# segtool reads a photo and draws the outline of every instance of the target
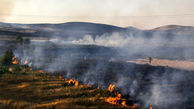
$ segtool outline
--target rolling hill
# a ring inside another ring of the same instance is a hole
[[[93,23],[81,22],[67,22],[69,23],[53,24],[18,24],[4,23],[0,23],[0,38],[5,37],[9,37],[17,35],[22,35],[28,37],[40,37],[53,38],[51,37],[60,38],[80,38],[88,34],[93,36],[100,35],[107,33],[120,32],[127,33],[131,32],[134,36],[138,36],[151,37],[155,35],[155,34],[159,34],[167,37],[180,36],[185,37],[192,38],[194,31],[194,27],[190,26],[170,25],[158,27],[154,29],[148,30],[143,30],[132,27],[126,27],[126,28],[114,26],[110,25]]]

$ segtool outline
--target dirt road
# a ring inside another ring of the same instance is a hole
[[[131,60],[127,61],[127,62],[139,64],[151,64],[149,65],[156,66],[166,66],[174,68],[182,69],[187,70],[193,70],[194,72],[194,62],[188,61],[176,60],[172,60],[162,59],[152,58],[152,59],[151,63],[149,63],[149,59],[147,58],[143,59],[141,59]]]

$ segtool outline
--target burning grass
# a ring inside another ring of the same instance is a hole
[[[5,109],[3,108],[10,109],[19,109],[23,108],[28,109],[41,109],[45,108],[50,109],[50,108],[55,109],[59,109],[80,108],[105,108],[103,109],[114,108],[119,109],[123,108],[127,108],[120,105],[112,105],[108,103],[105,102],[105,98],[107,98],[114,95],[115,94],[105,89],[99,89],[95,87],[88,85],[79,84],[79,82],[73,79],[71,79],[67,80],[59,77],[50,76],[46,74],[43,74],[38,71],[29,71],[29,73],[27,74],[5,74],[1,75],[0,84],[1,88],[0,91],[0,108]]]

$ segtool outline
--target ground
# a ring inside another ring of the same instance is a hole
[[[150,65],[155,66],[167,66],[173,68],[186,70],[190,70],[194,71],[194,62],[189,61],[175,60],[160,59],[156,58],[152,58],[152,59],[151,63],[149,63],[149,60],[145,58],[143,60],[143,58],[141,59],[131,60],[127,61],[127,62],[139,64],[150,64]]]
[[[61,79],[55,76],[51,76],[47,74],[41,73],[34,73],[32,70],[31,73],[23,74],[5,74],[1,75],[0,80],[0,108],[3,109],[57,109],[65,109],[86,108],[103,108],[101,109],[116,108],[116,109],[127,108],[120,105],[112,105],[105,102],[105,98],[106,98],[111,95],[107,90],[99,89],[95,87],[88,85],[83,85],[83,84],[76,87],[77,86],[64,86],[64,80]]]

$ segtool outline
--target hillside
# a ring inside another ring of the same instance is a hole
[[[166,35],[171,37],[176,36],[180,36],[189,37],[193,36],[194,31],[194,27],[190,26],[170,25],[158,27],[154,29],[148,30],[143,30],[132,27],[128,27],[124,28],[111,25],[93,23],[83,22],[66,22],[68,23],[54,24],[18,24],[4,23],[0,23],[0,39],[4,37],[8,38],[9,37],[14,37],[14,35],[22,35],[28,37],[34,37],[39,38],[37,37],[50,38],[81,38],[85,35],[91,35],[94,37],[97,35],[101,35],[107,33],[120,32],[127,33],[131,33],[135,36],[143,35],[145,37],[150,37],[154,36],[154,34]]]
[[[38,72],[39,71],[31,71],[27,73],[29,74],[8,74],[0,75],[0,109],[62,109],[89,108],[96,109],[94,108],[110,109],[108,108],[115,109],[123,109],[127,108],[127,107],[120,105],[112,105],[105,102],[105,99],[114,94],[112,94],[107,90],[99,89],[90,85],[87,85],[81,84],[78,86],[66,86],[64,85],[65,81],[62,79],[55,76],[50,76],[46,74]]]
[[[78,38],[82,37],[82,36],[87,34],[94,35],[101,35],[105,33],[109,33],[116,32],[125,31],[125,28],[118,27],[110,25],[100,24],[91,23],[79,22],[67,22],[69,23],[53,24],[14,24],[0,23],[0,38],[4,35],[8,35],[10,36],[19,34],[24,36],[33,37],[40,37],[53,38],[51,37],[60,38],[70,38],[68,37]]]

